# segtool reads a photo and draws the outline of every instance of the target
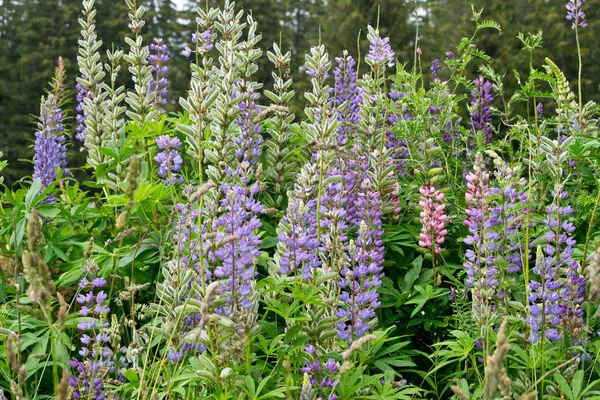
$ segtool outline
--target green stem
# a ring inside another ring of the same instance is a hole
[[[581,270],[585,277],[587,275],[585,269],[587,256],[589,245],[591,235],[594,221],[597,210],[600,203],[600,185],[597,184],[598,188],[598,195],[593,209],[588,228],[586,236],[586,240],[584,248],[583,256],[581,264]]]
[[[324,154],[321,152],[324,150],[319,150],[318,156],[319,160],[318,170],[319,176],[319,182],[317,194],[316,222],[317,228],[317,241],[320,241],[320,226],[321,212],[320,214],[323,180],[323,158]]]
[[[583,116],[582,107],[582,61],[580,44],[578,30],[577,26],[575,26],[576,41],[577,45],[578,61],[578,91],[579,113],[579,120],[580,126],[582,123]]]
[[[414,4],[415,8],[414,10],[416,21],[415,45],[414,52],[414,56],[413,75],[417,74],[416,73],[417,63],[418,50],[418,48],[419,42],[418,44],[419,26],[418,21],[417,4],[416,0],[415,0]]]
[[[533,107],[534,119],[536,127],[538,126],[537,103],[537,98],[535,95],[535,91],[536,89],[535,84],[535,80],[532,80],[533,92],[534,92],[533,101]],[[530,50],[529,55],[530,76],[530,80],[533,72],[533,52],[534,51]],[[528,107],[528,115],[530,111],[530,107]]]

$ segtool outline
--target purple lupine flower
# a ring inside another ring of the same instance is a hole
[[[439,59],[434,59],[432,62],[431,68],[432,76],[434,79],[438,79],[437,76],[441,70],[440,64],[439,63]]]
[[[171,139],[169,135],[163,135],[156,138],[156,145],[163,151],[158,153],[154,158],[155,161],[159,163],[158,177],[165,178],[166,185],[181,183],[184,181],[183,177],[177,174],[181,170],[183,162],[180,152],[177,150],[182,144],[178,137],[175,137]]]
[[[85,133],[85,125],[86,113],[83,108],[85,98],[90,97],[90,93],[84,85],[78,82],[76,84],[77,95],[76,98],[76,120],[77,124],[76,131],[76,137],[79,141],[83,142],[85,148],[85,140],[86,142]]]
[[[281,250],[279,253],[279,273],[286,275],[290,273],[294,275],[301,274],[302,278],[306,280],[310,279],[313,275],[313,269],[317,268],[322,265],[317,253],[321,243],[317,239],[316,216],[315,212],[316,206],[316,199],[312,199],[305,205],[301,200],[294,200],[289,203],[286,214],[282,218],[282,222],[289,226],[289,231],[281,230],[278,236]]]
[[[362,337],[370,328],[370,322],[375,316],[375,311],[380,305],[378,298],[377,288],[381,285],[381,278],[383,274],[384,248],[382,238],[383,237],[381,204],[379,193],[366,188],[365,192],[359,194],[357,201],[357,208],[362,211],[363,218],[360,225],[356,241],[348,246],[348,252],[352,264],[351,268],[345,267],[340,272],[341,278],[337,285],[341,288],[340,305],[336,314],[340,320],[336,326],[339,337],[351,343],[357,338]]]
[[[194,52],[202,56],[214,48],[213,41],[215,37],[209,29],[201,33],[193,33],[191,39],[192,43],[196,46],[194,51],[186,45],[182,53],[185,57],[190,57],[193,52]]]
[[[444,195],[431,184],[429,187],[422,185],[419,191],[422,196],[419,205],[421,209],[420,215],[422,228],[420,235],[419,246],[430,250],[431,254],[438,254],[442,249],[440,245],[444,242],[447,231],[445,227],[445,222],[447,218],[444,212],[445,204],[443,203]]]
[[[69,365],[75,370],[68,383],[73,389],[73,398],[85,398],[106,399],[108,392],[104,385],[104,379],[108,372],[115,371],[115,363],[116,357],[110,347],[110,336],[104,331],[109,325],[107,321],[110,309],[106,303],[109,296],[102,290],[94,294],[94,288],[103,288],[106,284],[106,280],[98,277],[90,280],[83,276],[79,285],[82,291],[76,298],[76,302],[81,306],[80,315],[85,318],[78,324],[78,329],[83,332],[80,339],[81,347],[78,353],[83,359],[72,358]],[[94,275],[98,273],[98,266],[90,261],[84,265],[84,271],[89,275]]]
[[[358,122],[360,118],[360,107],[362,103],[362,98],[361,89],[357,86],[356,61],[344,50],[342,58],[335,59],[338,65],[333,72],[335,80],[335,86],[330,89],[330,99],[338,112],[338,120],[341,124],[338,130],[338,145],[344,145],[353,137],[356,130],[355,126]]]
[[[561,188],[553,190],[556,202],[546,208],[546,218],[543,222],[549,229],[541,238],[546,244],[538,249],[534,272],[540,277],[540,281],[532,279],[529,284],[530,290],[529,299],[531,316],[528,321],[531,327],[530,341],[536,343],[539,339],[539,331],[542,323],[548,324],[545,330],[545,337],[554,341],[561,340],[563,336],[559,329],[567,331],[573,343],[579,343],[584,330],[583,311],[580,306],[583,304],[587,282],[581,273],[579,263],[572,258],[576,241],[572,235],[576,228],[568,219],[573,212],[573,208],[569,205],[563,206],[561,200],[568,199],[568,193]]]
[[[62,170],[63,174],[68,174],[66,155],[67,148],[64,143],[66,139],[64,134],[63,117],[63,113],[57,102],[55,95],[50,94],[41,104],[38,126],[38,130],[35,134],[36,138],[34,147],[35,153],[33,160],[34,164],[34,169],[33,178],[41,180],[42,188],[46,187],[50,184],[55,181],[58,175],[58,170]],[[48,202],[54,202],[54,197],[50,194],[45,201]]]
[[[460,131],[454,127],[460,126],[461,120],[460,118],[455,121],[449,121],[445,122],[444,127],[441,132],[443,143],[452,143],[452,152],[453,156],[458,157],[459,151],[458,143],[460,135]]]
[[[500,221],[499,228],[502,241],[506,244],[506,248],[497,248],[500,252],[504,251],[508,265],[506,269],[507,273],[516,273],[520,271],[522,267],[523,244],[519,236],[519,232],[523,225],[523,216],[527,211],[523,204],[527,201],[527,194],[522,190],[526,184],[526,179],[522,179],[517,182],[512,183],[508,185],[502,190],[492,191],[492,193],[501,193],[503,202],[492,207],[491,218],[492,222]]]
[[[167,76],[168,72],[168,67],[164,64],[170,60],[168,53],[168,48],[166,44],[164,44],[162,38],[154,38],[154,42],[149,45],[150,53],[148,57],[148,61],[152,66],[151,72],[152,74],[152,78],[149,84],[149,93],[155,93],[155,104],[159,104],[166,105],[167,103],[166,97],[168,90],[167,88],[168,84]]]
[[[367,177],[367,172],[369,168],[369,163],[368,156],[358,156],[359,149],[355,145],[351,152],[352,155],[346,160],[339,160],[338,163],[345,191],[346,203],[345,207],[348,219],[353,227],[359,227],[362,220],[362,211],[357,206],[357,197],[361,189],[361,185]]]
[[[483,230],[485,226],[489,225],[488,206],[485,201],[489,194],[488,182],[489,180],[489,174],[484,169],[476,171],[479,173],[468,172],[465,178],[467,183],[467,192],[465,196],[468,207],[466,211],[467,217],[464,221],[468,228],[470,234],[464,239],[464,243],[472,246],[478,250],[483,250],[485,237]],[[468,277],[465,283],[465,289],[473,285],[481,273],[482,266],[481,259],[471,250],[467,250],[466,257],[468,261],[465,261],[464,266],[466,268]],[[486,279],[490,274],[484,273]]]
[[[394,82],[388,96],[393,102],[391,106],[391,111],[387,116],[386,120],[385,145],[388,152],[389,156],[395,165],[395,173],[401,176],[406,176],[406,164],[410,154],[407,141],[398,139],[396,132],[391,129],[399,125],[405,126],[404,122],[412,120],[412,117],[407,109],[402,107],[401,103],[401,99],[409,94],[404,88],[398,88]]]
[[[449,60],[453,60],[455,56],[453,52],[449,51],[447,53],[446,51],[446,56]]]
[[[370,48],[366,58],[371,63],[373,68],[392,67],[395,61],[395,56],[390,44],[388,36],[387,38],[381,38],[378,33],[370,42]]]
[[[301,368],[301,372],[305,374],[303,382],[303,392],[306,397],[301,397],[308,399],[314,398],[315,392],[314,387],[318,388],[319,399],[327,399],[334,400],[338,398],[335,394],[335,390],[339,383],[339,379],[336,379],[337,372],[339,367],[336,361],[329,357],[325,362],[321,362],[315,353],[307,353],[307,359],[305,362],[305,366]]]
[[[497,244],[501,237],[493,227],[499,225],[500,221],[491,217],[490,212],[489,196],[491,195],[488,185],[489,179],[489,174],[486,170],[481,153],[477,153],[474,169],[475,173],[469,171],[466,176],[467,190],[465,197],[468,207],[465,212],[467,216],[464,222],[468,227],[469,233],[464,240],[464,243],[473,247],[466,251],[463,265],[467,273],[467,279],[465,283],[465,291],[470,289],[473,297],[473,314],[475,322],[482,327],[492,317],[494,306],[494,299],[498,284],[496,258]]]
[[[550,312],[550,308],[545,307],[546,301],[539,302],[543,299],[549,297],[545,293],[545,287],[535,280],[531,280],[528,284],[529,292],[528,300],[530,304],[529,307],[529,315],[526,319],[526,321],[530,327],[529,341],[532,343],[537,343],[540,339],[539,331],[543,321],[541,308],[544,308],[544,313]],[[534,272],[544,279],[549,278],[550,287],[554,287],[551,270],[546,270],[542,265],[544,257],[542,248],[538,246],[536,261]],[[549,336],[551,340],[556,339],[556,335],[553,331]]]
[[[501,264],[506,267],[501,271],[502,275],[506,272],[510,274],[520,272],[523,263],[522,258],[524,253],[522,231],[524,217],[528,212],[526,203],[528,198],[525,188],[528,181],[515,175],[515,171],[502,161],[496,168],[495,177],[500,183],[500,188],[491,188],[489,192],[493,199],[489,207],[489,221],[488,228],[494,231],[500,236],[500,240],[493,242],[490,257],[503,257],[506,262]],[[507,281],[504,276],[500,278],[503,283]],[[511,287],[509,281],[507,287]],[[494,159],[496,164],[498,159]],[[499,295],[503,294],[502,290]]]
[[[347,196],[348,192],[342,180],[329,183],[324,189],[321,197],[320,222],[320,228],[324,229],[324,236],[336,235],[337,240],[341,243],[346,243],[347,239],[346,231],[349,227],[348,221],[347,204],[348,200]],[[326,175],[326,177],[339,176],[343,172],[335,165]]]
[[[221,206],[226,212],[215,221],[213,231],[218,233],[214,240],[218,242],[228,237],[230,241],[224,244],[215,251],[215,257],[220,263],[214,270],[214,277],[221,281],[220,289],[227,297],[227,304],[217,311],[224,315],[234,316],[243,309],[248,309],[252,307],[251,296],[255,274],[255,266],[261,253],[260,249],[261,241],[255,231],[262,225],[257,215],[264,211],[263,206],[254,198],[260,189],[258,185],[253,185],[249,188],[237,184],[229,186],[225,184],[221,188],[225,198],[221,202]]]
[[[451,289],[449,296],[449,300],[456,300],[457,298],[456,291],[456,287],[454,286],[452,286]]]
[[[196,51],[201,55],[212,50],[213,46],[213,42],[214,36],[209,29],[201,33],[194,33],[192,36],[192,43],[197,45]]]
[[[582,9],[585,0],[572,0],[567,3],[566,7],[567,11],[566,18],[567,20],[572,21],[572,29],[575,29],[577,27],[587,27],[588,25],[585,20],[586,16]]]
[[[175,206],[179,213],[179,220],[175,227],[175,233],[173,237],[176,249],[176,257],[175,262],[184,267],[194,267],[200,277],[204,277],[204,283],[209,282],[212,277],[212,273],[205,260],[199,257],[201,246],[210,248],[208,239],[206,226],[198,226],[199,209],[190,210],[190,205],[179,203]]]
[[[182,354],[171,347],[168,352],[167,357],[171,362],[176,363],[182,360]]]
[[[472,84],[476,85],[471,93],[472,99],[469,105],[472,107],[471,118],[469,125],[472,129],[471,135],[474,136],[481,131],[484,135],[485,143],[489,143],[491,140],[493,132],[493,128],[491,124],[492,118],[492,111],[490,106],[494,100],[494,98],[491,93],[492,87],[492,83],[481,76],[474,80]],[[470,145],[471,149],[474,145]]]
[[[536,113],[538,118],[542,118],[544,109],[543,104],[543,103],[539,102],[536,108]]]
[[[315,392],[314,388],[310,381],[310,378],[308,373],[304,373],[304,377],[302,386],[301,391],[301,400],[314,400]]]
[[[214,240],[208,235],[206,224],[199,224],[198,219],[200,214],[197,208],[190,210],[192,205],[179,203],[175,206],[179,214],[178,221],[175,225],[173,239],[175,250],[175,257],[173,261],[178,271],[186,271],[189,267],[196,271],[195,280],[199,286],[205,288],[212,280],[213,276],[208,261],[215,262]],[[170,348],[167,357],[171,362],[180,362],[187,354],[204,352],[206,348],[203,344],[185,341],[178,346]],[[201,325],[202,321],[200,312],[183,316],[180,332],[181,337]],[[190,186],[184,188],[183,195],[187,196],[195,190]],[[172,282],[173,287],[179,282]]]
[[[254,122],[257,112],[257,108],[256,101],[260,96],[248,87],[246,91],[242,94],[243,98],[239,103],[238,107],[240,112],[238,120],[236,122],[240,128],[240,132],[239,136],[235,137],[234,141],[237,145],[236,158],[242,163],[247,163],[250,169],[255,167],[260,159],[262,154],[262,146],[264,142],[262,135],[262,128],[258,123]],[[248,185],[247,177],[242,176],[242,182]],[[248,167],[244,170],[243,175],[249,175]]]

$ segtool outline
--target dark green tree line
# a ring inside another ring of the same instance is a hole
[[[390,37],[399,62],[412,66],[417,35],[422,52],[422,69],[428,81],[429,66],[434,58],[444,59],[446,51],[454,51],[461,38],[471,36],[473,29],[470,0],[379,0],[238,0],[238,6],[250,11],[257,21],[263,36],[261,47],[265,52],[276,42],[292,53],[292,74],[300,90],[310,84],[303,70],[304,54],[314,45],[320,42],[326,45],[332,58],[340,56],[345,48],[355,57],[364,56],[368,50],[366,25],[379,26],[382,35]],[[23,160],[31,159],[36,117],[39,110],[39,101],[59,56],[64,57],[72,98],[77,70],[76,59],[81,5],[79,0],[1,0],[0,7],[0,148],[10,165],[5,171],[6,182],[10,184],[31,173],[31,166]],[[477,37],[477,45],[494,58],[493,66],[498,73],[506,73],[505,86],[508,95],[519,86],[512,70],[517,69],[525,80],[529,70],[529,57],[516,37],[518,33],[544,31],[543,48],[538,51],[533,67],[539,68],[545,57],[551,57],[564,72],[575,87],[577,75],[577,53],[565,50],[575,47],[575,37],[565,16],[565,0],[487,1],[478,0],[474,6],[478,9],[485,6],[482,18],[496,20],[503,28],[502,34],[487,30]],[[172,0],[146,0],[147,14],[143,35],[148,43],[154,37],[162,37],[170,48],[169,99],[171,109],[175,109],[178,97],[184,95],[189,82],[189,60],[181,55],[181,50],[191,42],[191,35],[195,28],[195,7],[220,6],[222,0],[189,1],[182,10],[177,10]],[[96,22],[98,34],[103,41],[105,50],[113,43],[116,48],[126,47],[122,39],[127,31],[127,9],[123,1],[98,0]],[[583,93],[585,98],[599,100],[598,86],[600,82],[599,51],[596,41],[598,29],[594,24],[580,31],[584,74]],[[257,79],[269,87],[271,78],[269,61],[264,56],[260,62]],[[590,21],[598,20],[600,0],[587,0],[585,10]],[[298,111],[304,99],[297,97],[292,105]],[[70,151],[77,156],[79,144],[75,144]],[[128,83],[127,70],[122,68],[123,78]],[[478,72],[474,63],[471,73],[475,78]]]

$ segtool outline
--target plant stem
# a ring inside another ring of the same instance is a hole
[[[581,271],[584,276],[587,276],[585,269],[587,256],[589,245],[591,235],[595,217],[598,207],[600,203],[600,185],[597,183],[598,190],[598,194],[592,213],[589,224],[588,229],[586,236],[586,240],[581,264]]]
[[[581,126],[582,122],[583,117],[582,108],[582,61],[580,44],[578,30],[576,25],[575,27],[576,41],[577,45],[578,61],[578,91],[579,113],[579,123]]]

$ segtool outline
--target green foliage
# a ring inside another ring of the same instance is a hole
[[[33,71],[35,61],[45,66],[46,47],[26,55],[19,34],[41,35],[53,28],[65,35],[65,50],[79,48],[78,73],[67,60],[67,71],[91,92],[84,104],[88,179],[78,180],[60,173],[48,180],[7,177],[0,200],[0,390],[21,399],[76,398],[89,378],[95,388],[81,398],[180,399],[496,399],[591,399],[600,397],[598,294],[600,290],[598,255],[600,144],[596,102],[573,102],[571,55],[545,57],[544,50],[562,48],[556,27],[533,34],[515,34],[513,20],[537,17],[546,28],[557,16],[530,10],[537,3],[494,3],[484,11],[472,5],[471,21],[462,2],[384,2],[380,15],[373,2],[241,2],[251,13],[245,14],[231,2],[178,12],[169,0],[150,5],[130,1],[110,8],[105,1],[84,0],[78,41],[66,22],[76,22],[79,6],[63,1],[59,27],[35,7],[36,1],[3,2],[7,23],[0,42],[16,44],[0,59],[16,60],[22,71],[6,71],[11,78]],[[148,38],[158,33],[177,46],[209,30],[214,50],[195,48],[190,62],[174,55],[173,99],[163,115],[149,90]],[[367,52],[369,43],[388,36],[405,39],[396,53],[396,69],[361,56],[357,98],[335,102],[338,86],[328,75],[337,65],[334,55]],[[32,131],[10,111],[25,104],[45,74],[32,74],[30,83],[9,102],[0,101],[0,126]],[[443,60],[434,78],[423,66],[453,38],[456,49]],[[356,99],[357,120],[348,120],[340,110]],[[32,8],[24,31],[15,24],[28,8]],[[340,127],[353,127],[345,142],[339,140]],[[106,36],[115,42],[105,57]],[[270,103],[253,109],[247,100]],[[13,163],[0,160],[0,172]],[[437,44],[432,29],[444,37]],[[401,63],[414,55],[415,65]],[[359,25],[367,34],[355,36]],[[72,133],[74,120],[65,120]]]

